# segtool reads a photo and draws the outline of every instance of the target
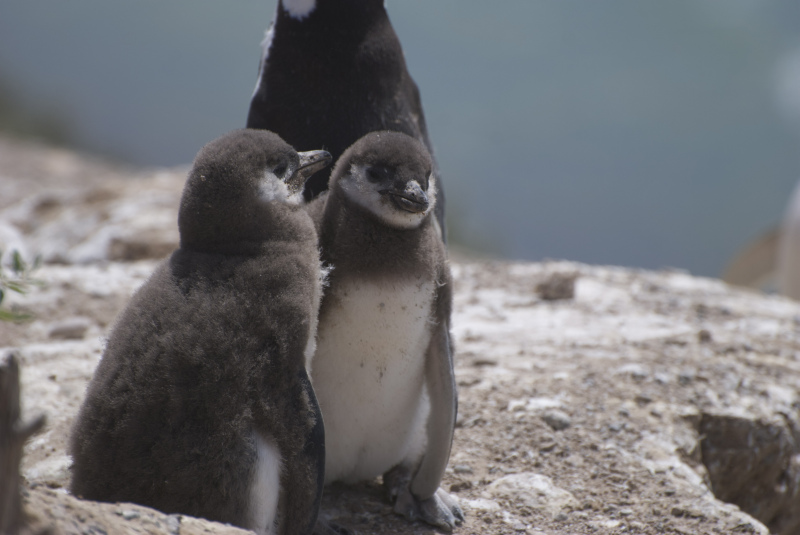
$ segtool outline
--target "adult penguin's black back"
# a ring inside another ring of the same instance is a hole
[[[247,123],[247,127],[273,130],[299,151],[323,147],[336,159],[354,142],[369,132],[381,130],[399,131],[422,141],[432,153],[418,88],[408,72],[399,40],[391,25],[383,0],[279,0],[275,18],[264,42],[264,51],[257,84],[251,103]],[[305,199],[311,199],[327,188],[330,172],[324,171],[312,177],[305,185]],[[436,167],[437,200],[436,217],[444,236],[444,200],[439,173]]]

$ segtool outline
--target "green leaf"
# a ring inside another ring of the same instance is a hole
[[[25,290],[24,284],[16,281],[7,281],[5,284],[6,288],[15,292],[22,294],[26,293],[26,288]]]
[[[31,320],[34,317],[30,314],[24,313],[17,313],[4,309],[0,309],[0,321],[15,322],[23,322]]]
[[[31,268],[19,252],[15,249],[12,253],[11,270],[13,273],[4,272],[2,264],[0,264],[0,302],[1,304],[8,290],[22,294],[26,294],[32,286],[44,286],[43,282],[37,279],[31,278],[31,272],[41,265],[41,256],[37,256],[34,260]],[[19,313],[6,309],[0,309],[0,321],[6,321],[21,322],[31,320],[34,316],[29,313]],[[0,258],[2,258],[2,251],[0,251]]]
[[[20,274],[26,272],[26,264],[18,250],[14,250],[12,254],[12,268],[16,274]]]

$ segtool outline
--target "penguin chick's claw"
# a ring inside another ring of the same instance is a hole
[[[456,521],[456,524],[460,525],[465,520],[465,516],[457,498],[440,488],[439,488],[434,496],[436,498],[449,509]]]

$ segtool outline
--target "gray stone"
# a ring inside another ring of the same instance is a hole
[[[559,431],[568,428],[571,424],[571,420],[569,416],[562,411],[554,409],[545,411],[542,415],[542,419],[554,430]]]
[[[48,332],[49,339],[72,340],[80,340],[84,338],[86,333],[90,327],[92,323],[88,318],[79,317],[76,317],[53,323]]]
[[[545,280],[537,285],[536,290],[541,298],[548,301],[557,300],[573,299],[575,295],[575,282],[578,276],[578,273],[554,273]]]
[[[472,468],[468,465],[464,464],[457,464],[452,467],[455,474],[472,474],[473,472]]]
[[[699,430],[702,440],[702,460],[708,472],[713,492],[720,499],[737,505],[744,511],[765,523],[772,533],[789,535],[797,533],[800,528],[800,448],[784,418],[778,419],[759,418],[745,414],[703,413]]]

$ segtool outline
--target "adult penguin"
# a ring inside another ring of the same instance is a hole
[[[276,15],[263,43],[263,53],[256,87],[250,105],[247,127],[273,130],[299,151],[322,147],[331,153],[334,161],[358,139],[372,131],[388,130],[402,132],[419,140],[433,153],[426,126],[419,90],[408,72],[400,42],[390,22],[383,0],[278,0]],[[435,214],[441,236],[445,237],[444,200],[440,174],[434,160],[434,170],[437,200]],[[306,184],[304,195],[308,201],[327,188],[330,174],[327,170],[314,176]]]

